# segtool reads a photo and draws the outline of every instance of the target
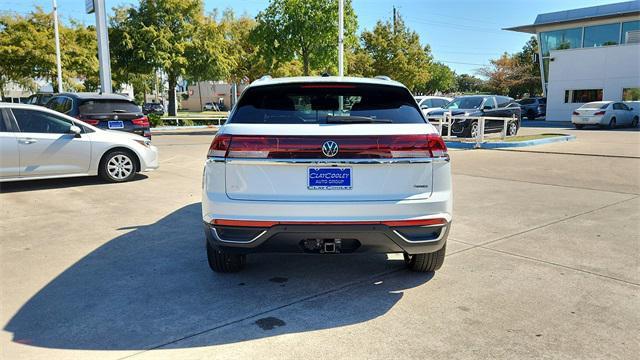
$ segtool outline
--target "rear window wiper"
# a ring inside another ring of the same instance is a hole
[[[392,123],[392,121],[388,119],[379,119],[371,117],[363,116],[336,116],[328,115],[327,118],[327,123]]]

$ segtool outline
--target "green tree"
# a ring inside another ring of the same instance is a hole
[[[361,69],[364,76],[386,75],[404,84],[412,90],[424,85],[430,79],[429,67],[431,56],[429,46],[421,47],[419,35],[407,27],[399,15],[394,24],[389,21],[384,22],[378,21],[372,31],[364,31],[361,36],[362,42],[362,51],[371,58],[370,63]],[[356,55],[366,61],[366,57],[356,51]]]
[[[216,80],[225,76],[231,65],[225,55],[225,40],[221,33],[222,29],[213,17],[204,17],[203,4],[201,0],[141,0],[137,7],[125,7],[117,9],[115,15],[111,20],[111,28],[110,37],[111,53],[115,63],[126,71],[139,74],[150,74],[159,68],[167,74],[169,89],[169,114],[174,116],[176,107],[175,88],[180,77],[198,80]]]
[[[277,68],[282,64],[297,60],[301,62],[304,76],[313,72],[334,71],[337,67],[338,11],[338,0],[271,0],[269,6],[258,14],[256,18],[258,23],[252,34],[253,42],[259,46],[260,55],[266,62],[268,69]],[[345,47],[353,46],[357,41],[355,34],[357,27],[357,19],[351,4],[351,0],[345,0]]]
[[[434,62],[429,65],[430,79],[424,84],[424,88],[418,89],[426,94],[431,94],[438,92],[448,93],[456,90],[457,86],[455,72],[446,65],[439,62]]]
[[[472,75],[465,74],[456,75],[456,91],[463,93],[476,93],[480,91],[484,88],[484,81],[481,79]]]
[[[52,14],[43,11],[40,7],[36,7],[34,11],[24,16],[0,16],[0,61],[1,81],[6,82],[12,81],[29,86],[33,83],[33,79],[45,79],[53,84],[54,89],[57,89],[57,74]],[[84,26],[72,21],[69,27],[61,23],[59,25],[63,79],[64,87],[76,90],[82,88],[82,84],[86,79],[97,75],[98,68],[95,30]]]

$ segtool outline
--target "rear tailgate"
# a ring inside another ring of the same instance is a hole
[[[426,124],[290,125],[268,125],[254,126],[228,124],[224,129],[226,133],[232,134],[225,174],[227,197],[237,200],[270,201],[391,201],[429,198],[432,190],[432,167],[428,153],[420,157],[404,158],[399,142],[410,140],[418,134],[429,134],[433,128]],[[321,149],[326,142],[335,142],[339,149],[334,159],[328,158]],[[246,158],[257,154],[250,152],[257,149],[270,149],[268,158]],[[392,146],[396,151],[396,157],[390,158],[388,150]]]

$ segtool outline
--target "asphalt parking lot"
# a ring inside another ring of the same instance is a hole
[[[305,256],[257,255],[249,258],[246,271],[236,274],[212,274],[207,265],[200,219],[200,187],[203,161],[212,136],[209,132],[153,137],[161,152],[161,168],[125,184],[106,184],[91,178],[1,184],[0,200],[0,324],[0,359],[125,358],[238,358],[478,358],[631,359],[640,353],[640,136],[639,130],[579,130],[526,128],[522,131],[558,131],[577,135],[577,141],[508,151],[494,150],[452,151],[454,182],[454,220],[444,267],[434,275],[407,272],[399,256]]]

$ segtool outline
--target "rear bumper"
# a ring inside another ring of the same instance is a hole
[[[392,227],[381,224],[364,225],[360,224],[317,224],[291,225],[285,224],[262,228],[250,227],[237,227],[213,225],[204,222],[204,230],[207,240],[212,247],[226,252],[243,254],[264,252],[277,253],[325,253],[323,243],[332,243],[335,247],[335,253],[398,253],[405,252],[410,254],[429,253],[440,250],[446,242],[451,225],[451,221],[445,224],[429,226],[412,226]]]
[[[605,116],[572,116],[572,121],[570,121],[574,124],[585,125],[607,125],[608,123],[605,118]]]

